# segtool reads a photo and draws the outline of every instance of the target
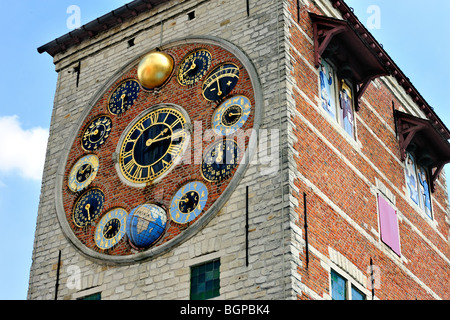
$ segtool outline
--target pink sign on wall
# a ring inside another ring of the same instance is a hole
[[[401,256],[400,244],[399,235],[399,229],[397,215],[396,211],[392,208],[388,201],[387,201],[382,197],[378,194],[378,198],[379,216],[380,222],[381,240],[387,245],[399,256]]]

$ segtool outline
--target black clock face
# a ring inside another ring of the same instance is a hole
[[[240,75],[239,67],[234,64],[228,63],[219,66],[214,69],[204,82],[203,87],[203,95],[205,99],[211,101],[215,101],[220,100],[226,97],[235,87],[239,80],[239,73]]]
[[[91,164],[88,163],[83,165],[77,171],[76,179],[78,183],[82,183],[88,180],[88,179],[91,175],[93,171],[93,168]]]
[[[223,125],[229,127],[233,126],[234,125],[240,120],[241,120],[243,113],[242,107],[240,105],[234,104],[236,105],[232,105],[226,109],[222,116],[221,120]]]
[[[235,141],[230,139],[216,142],[209,147],[208,148],[202,163],[202,176],[207,180],[211,182],[219,182],[228,178],[231,174],[233,169],[237,167],[240,153],[239,147]]]
[[[177,79],[180,84],[184,86],[188,86],[193,85],[201,79],[207,72],[211,65],[211,55],[209,51],[201,49],[189,54],[182,62],[179,69]]]
[[[113,218],[106,223],[103,230],[103,237],[106,239],[111,239],[117,235],[121,227],[121,223],[119,219],[115,218]]]
[[[139,82],[133,79],[129,79],[121,83],[114,91],[110,97],[108,104],[108,108],[110,112],[114,115],[119,115],[124,113],[133,105],[135,101],[138,97],[140,90],[140,86]]]
[[[187,214],[193,211],[198,206],[200,198],[200,195],[195,191],[191,191],[184,194],[179,203],[179,211],[184,214]]]
[[[102,211],[105,197],[103,192],[99,189],[91,189],[84,193],[77,201],[73,211],[73,220],[76,226],[80,227],[84,227],[89,225],[95,221],[98,218]]]
[[[124,236],[126,231],[125,229],[127,216],[127,212],[122,208],[117,208],[109,211],[101,218],[97,225],[94,237],[95,237],[95,242],[98,248],[105,250],[112,248],[120,242]]]
[[[107,116],[100,116],[92,121],[85,130],[83,134],[82,141],[82,146],[84,150],[88,151],[92,151],[97,150],[100,146],[104,144],[106,140],[109,136],[112,127],[112,123],[111,119]]]
[[[155,179],[163,174],[173,166],[175,161],[181,154],[186,138],[186,134],[184,126],[186,121],[182,114],[174,108],[162,108],[149,113],[140,119],[128,132],[122,145],[120,152],[120,167],[125,178],[130,181],[136,183],[145,183]]]

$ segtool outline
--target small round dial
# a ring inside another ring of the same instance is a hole
[[[234,140],[226,139],[214,143],[206,149],[201,168],[201,172],[204,179],[211,182],[219,182],[228,178],[231,174],[233,169],[238,166],[240,152],[238,144]]]
[[[202,92],[205,99],[209,101],[215,101],[223,99],[234,89],[239,80],[240,71],[238,66],[234,64],[230,63],[225,63],[215,68],[208,76],[203,85]]]
[[[213,115],[213,128],[217,134],[224,135],[229,135],[234,133],[238,130],[243,127],[249,116],[251,112],[251,105],[250,101],[247,97],[243,96],[235,96],[228,99],[221,104],[216,110]]]
[[[206,204],[208,197],[208,190],[206,186],[202,183],[198,181],[194,181],[187,184],[178,190],[171,202],[170,214],[173,221],[180,224],[185,224],[190,222],[196,218],[203,210]]]
[[[99,248],[104,250],[112,248],[114,246],[122,239],[126,232],[126,219],[128,214],[125,210],[121,208],[117,208],[110,211],[105,214],[98,224],[96,229],[95,236],[95,243]]]
[[[72,168],[68,180],[68,185],[71,191],[76,192],[81,191],[87,187],[95,178],[97,174],[99,167],[99,160],[97,156],[93,155],[87,155],[80,159],[76,163]]]
[[[111,113],[115,115],[119,115],[125,113],[134,103],[138,97],[140,90],[140,85],[138,81],[134,79],[128,79],[119,84],[113,92],[110,97],[108,103],[108,109]]]
[[[97,150],[100,146],[104,144],[110,133],[111,132],[112,124],[111,118],[107,116],[100,116],[93,120],[89,124],[83,133],[81,143],[84,150],[88,151],[92,151]]]
[[[89,225],[93,223],[100,215],[103,209],[104,202],[105,198],[104,193],[99,189],[92,189],[87,191],[82,195],[80,196],[75,205],[73,211],[73,221],[75,225],[81,228]]]
[[[199,81],[207,72],[211,65],[211,53],[207,50],[201,49],[191,53],[182,60],[178,73],[177,79],[180,84],[184,86],[189,86],[193,85]]]

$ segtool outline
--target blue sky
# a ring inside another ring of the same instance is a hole
[[[67,12],[68,6],[77,5],[81,10],[81,24],[84,24],[129,2],[125,0],[78,0],[0,1],[7,11],[0,21],[2,48],[0,52],[0,87],[4,88],[0,102],[0,214],[2,230],[0,237],[0,299],[26,299],[41,182],[42,170],[57,78],[52,59],[48,54],[37,54],[36,48],[68,32],[67,21],[71,16]],[[445,95],[450,89],[447,80],[450,70],[448,55],[450,51],[450,39],[447,35],[450,30],[450,21],[446,15],[450,10],[450,0],[431,0],[426,3],[418,0],[346,0],[365,25],[374,12],[366,12],[370,5],[377,5],[380,9],[380,28],[370,30],[429,103],[433,106],[443,121],[450,127],[450,115],[448,103]]]

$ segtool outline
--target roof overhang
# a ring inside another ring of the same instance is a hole
[[[125,21],[135,17],[144,12],[151,10],[157,6],[170,1],[171,0],[136,0],[123,6],[74,30],[38,48],[38,52],[42,53],[46,52],[53,57],[57,54],[65,51],[71,47],[78,45],[84,41],[92,38],[103,32],[123,23]]]
[[[357,98],[360,99],[370,82],[375,78],[389,74],[383,63],[378,56],[354,29],[351,24],[346,21],[310,13],[310,16],[313,23],[314,39],[314,55],[316,68],[318,68],[322,58],[332,62],[337,69],[337,73],[340,78],[347,79],[353,82],[356,86]],[[358,112],[359,106],[356,107]]]
[[[435,182],[446,163],[450,163],[450,145],[435,128],[430,120],[422,119],[400,111],[396,110],[395,115],[399,140],[399,144],[402,162],[406,160],[407,152],[411,152],[415,154],[419,165],[428,168],[432,182],[432,191],[435,192]]]
[[[450,139],[450,131],[436,113],[410,81],[410,80],[402,71],[390,57],[383,47],[364,26],[355,15],[352,8],[351,8],[342,0],[330,0],[334,7],[340,12],[342,16],[352,27],[358,35],[372,50],[383,64],[390,75],[394,77],[399,84],[424,113],[427,118],[431,121],[433,125],[443,138]]]

